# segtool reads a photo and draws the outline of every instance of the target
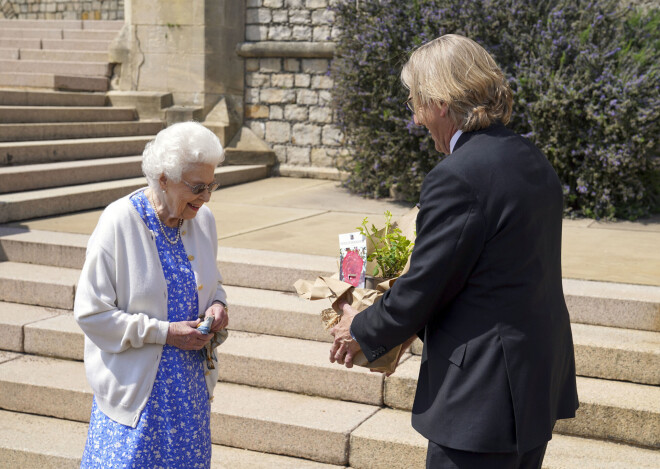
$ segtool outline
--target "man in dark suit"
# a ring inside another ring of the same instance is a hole
[[[415,122],[428,128],[439,151],[449,155],[426,176],[421,190],[416,243],[410,262],[410,268],[376,304],[359,313],[344,303],[342,320],[335,328],[330,360],[351,366],[354,354],[361,349],[370,362],[402,343],[409,345],[416,334],[425,342],[412,416],[412,426],[428,439],[427,468],[540,468],[556,419],[573,418],[578,405],[573,346],[569,317],[563,296],[561,272],[562,189],[558,177],[544,155],[528,141],[505,128],[511,114],[512,94],[499,67],[482,47],[463,36],[445,35],[417,49],[403,69],[402,80],[409,90]]]

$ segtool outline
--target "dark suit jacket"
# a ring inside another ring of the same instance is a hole
[[[573,346],[569,317],[563,296],[561,272],[562,190],[558,177],[545,157],[533,144],[497,123],[485,129],[461,135],[453,151],[427,175],[422,186],[417,224],[417,237],[409,272],[397,281],[381,300],[355,317],[351,330],[370,362],[417,333],[425,342],[412,416],[413,428],[435,443],[455,449],[478,452],[525,452],[549,440],[556,419],[573,417],[578,406]]]

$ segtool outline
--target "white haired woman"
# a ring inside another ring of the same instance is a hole
[[[227,302],[216,262],[217,237],[214,217],[206,205],[217,186],[214,169],[224,158],[223,148],[215,135],[198,123],[184,122],[162,130],[144,149],[142,167],[149,185],[110,204],[103,212],[88,244],[85,262],[76,293],[74,315],[85,334],[85,368],[94,396],[87,441],[80,466],[85,468],[136,467],[168,467],[209,468],[211,455],[210,424],[210,404],[218,373],[211,353],[206,361],[200,350],[228,325]],[[212,317],[211,331],[205,335],[197,329],[201,317]]]

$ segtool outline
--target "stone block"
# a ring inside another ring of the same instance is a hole
[[[269,24],[272,20],[272,14],[270,9],[266,8],[247,8],[246,11],[246,24]]]
[[[310,162],[310,147],[288,146],[287,149],[287,163],[295,165],[308,165]]]
[[[249,8],[257,8],[262,6],[262,0],[246,0],[246,7]]]
[[[261,139],[265,139],[265,131],[266,127],[264,122],[255,121],[251,121],[250,123],[249,121],[249,127],[254,134]]]
[[[269,110],[268,106],[260,105],[248,105],[245,109],[245,117],[249,119],[264,119],[269,117]]]
[[[246,72],[255,72],[259,71],[259,59],[253,58],[247,58],[249,59],[245,59],[245,68]]]
[[[323,59],[302,59],[302,70],[304,73],[317,74],[324,74],[328,72],[329,66],[329,60]]]
[[[287,105],[284,110],[284,119],[291,121],[306,121],[308,118],[308,109],[306,106],[292,105]]]
[[[316,91],[303,89],[296,92],[296,103],[306,105],[313,105],[318,103],[318,94]]]
[[[46,356],[75,360],[83,360],[84,350],[84,334],[77,324],[71,312],[67,312],[67,314],[62,314],[31,324],[25,326],[25,352],[33,355]]]
[[[332,150],[328,150],[323,148],[315,148],[311,150],[311,164],[315,166],[328,167],[333,167],[333,159]]]
[[[351,370],[331,364],[327,359],[330,346],[327,342],[321,342],[291,338],[252,334],[232,331],[229,338],[217,352],[218,360],[222,364],[219,377],[220,381],[323,397],[375,405],[382,405],[382,385],[383,375],[371,373],[368,369],[357,367]]]
[[[67,311],[50,308],[46,308],[14,303],[8,303],[0,301],[0,349],[7,351],[24,352],[24,334],[23,330],[26,325],[61,314]]]
[[[317,25],[330,24],[334,23],[335,19],[335,14],[333,10],[327,9],[320,9],[312,12],[311,18],[312,20],[312,24]]]
[[[326,107],[314,106],[309,107],[309,120],[313,122],[328,123],[332,122],[332,109]]]
[[[427,440],[413,429],[410,423],[410,413],[389,409],[382,409],[352,432],[350,442],[349,464],[353,469],[400,469],[421,468],[425,467]]]
[[[265,58],[260,60],[260,68],[262,73],[279,73],[282,69],[282,60],[278,58]]]
[[[274,10],[272,13],[272,22],[275,23],[287,23],[288,21],[288,10]]]
[[[284,4],[284,0],[263,0],[263,6],[267,8],[282,8]]]
[[[251,41],[262,41],[268,39],[268,27],[260,25],[246,25],[246,40]]]
[[[275,87],[290,88],[294,86],[294,74],[273,74],[271,78],[271,86]]]
[[[323,90],[318,92],[319,101],[317,102],[322,105],[326,105],[332,102],[333,102],[332,93],[328,91]]]
[[[295,86],[299,88],[306,88],[310,86],[311,80],[311,75],[307,74],[296,74],[295,77]]]
[[[293,24],[308,24],[311,18],[311,12],[308,10],[291,10],[289,13],[289,22]]]
[[[291,135],[291,131],[290,124],[287,122],[270,121],[266,123],[266,131],[265,140],[270,143],[285,143],[290,141]]]
[[[292,10],[295,9],[301,9],[305,7],[304,2],[304,0],[286,0],[286,7]]]
[[[247,87],[257,87],[261,88],[266,87],[271,87],[271,74],[266,74],[260,73],[247,73],[245,79]]]
[[[275,152],[278,162],[282,163],[286,162],[286,151],[287,147],[284,145],[274,145],[273,147],[273,151]]]
[[[331,32],[332,30],[330,26],[318,26],[313,28],[313,32],[312,39],[317,42],[327,41],[331,40]]]
[[[332,125],[327,125],[323,127],[323,132],[322,141],[324,145],[335,146],[339,146],[343,144],[344,140],[344,136],[340,129]]]
[[[175,90],[179,92],[189,92],[194,93],[205,91],[205,84],[206,64],[204,55],[191,55],[181,56],[177,54],[168,54],[166,58],[167,60],[167,82],[169,90]]]
[[[328,8],[328,0],[306,0],[305,4],[308,9]]]
[[[271,107],[270,105],[269,119],[274,120],[282,120],[284,117],[284,112],[282,107],[280,106],[272,105]]]
[[[292,58],[286,58],[288,59],[284,59],[284,70],[288,72],[299,72],[300,68],[300,59]]]
[[[311,41],[313,36],[313,32],[311,27],[307,26],[299,25],[295,25],[293,28],[292,36],[294,40],[299,41]]]
[[[321,127],[315,125],[305,124],[294,124],[293,126],[292,143],[299,145],[319,145],[321,138]]]
[[[276,25],[269,28],[268,39],[272,41],[283,41],[290,40],[292,36],[292,30],[289,26],[281,25]]]
[[[295,90],[289,89],[269,88],[265,88],[261,90],[260,97],[261,101],[265,103],[281,104],[292,103],[296,102],[296,94]]]
[[[255,104],[260,102],[260,90],[257,88],[247,88],[245,92],[245,100],[246,104]]]

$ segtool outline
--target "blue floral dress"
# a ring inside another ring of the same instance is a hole
[[[210,421],[210,404],[204,376],[204,365],[197,351],[185,351],[165,344],[152,393],[135,429],[112,420],[99,410],[94,399],[85,449],[82,458],[81,468],[209,468],[211,456]],[[144,192],[140,191],[131,197],[131,201],[148,227],[156,236],[156,243],[168,289],[168,318],[170,322],[196,319],[198,315],[198,301],[195,277],[181,239],[174,246],[164,239],[156,216]],[[164,227],[170,240],[176,238],[176,228]]]

